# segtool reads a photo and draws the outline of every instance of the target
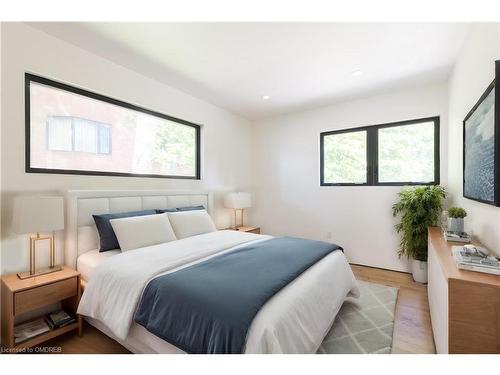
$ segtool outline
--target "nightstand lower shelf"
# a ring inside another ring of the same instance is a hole
[[[74,330],[79,330],[79,334],[81,330],[81,317],[78,317],[76,322],[70,324],[66,326],[59,328],[52,329],[45,333],[38,336],[32,338],[19,344],[12,348],[14,352],[22,352],[22,350],[38,345],[42,343],[58,336]]]

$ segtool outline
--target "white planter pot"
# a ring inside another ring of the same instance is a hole
[[[448,221],[448,228],[446,228],[450,231],[457,232],[463,232],[464,230],[464,219],[462,218],[450,218],[449,216]]]
[[[426,262],[421,261],[413,259],[411,261],[411,267],[413,278],[416,282],[423,283],[427,283],[428,279],[428,263]]]

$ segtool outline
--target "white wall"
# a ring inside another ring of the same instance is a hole
[[[447,123],[447,88],[445,83],[387,93],[382,95],[341,103],[318,109],[269,119],[256,123],[254,127],[254,151],[253,176],[255,195],[255,205],[252,209],[252,221],[261,226],[264,233],[299,236],[314,239],[332,241],[344,247],[349,262],[402,271],[408,271],[407,261],[397,258],[398,238],[393,229],[395,222],[390,212],[400,187],[319,187],[319,133],[323,131],[363,126],[440,115],[441,119],[441,181],[445,182],[447,178],[447,149],[446,145]],[[331,239],[327,238],[331,231]]]
[[[452,196],[454,204],[464,207],[468,213],[466,220],[466,230],[470,232],[488,247],[500,255],[500,208],[463,198],[463,172],[462,168],[463,132],[463,120],[488,86],[495,77],[495,60],[500,59],[500,29],[499,24],[473,24],[470,29],[449,81],[449,155],[448,160],[449,178],[448,189]]]
[[[27,239],[10,233],[11,197],[21,192],[62,192],[69,189],[207,189],[218,191],[216,220],[220,228],[229,225],[230,214],[221,207],[220,195],[226,190],[250,188],[253,180],[254,206],[251,211],[251,223],[261,226],[264,233],[293,235],[325,240],[331,231],[331,240],[344,246],[350,262],[406,271],[407,263],[396,256],[398,237],[394,234],[391,206],[400,187],[319,187],[319,132],[437,115],[441,115],[441,181],[451,193],[455,203],[466,208],[470,214],[465,225],[486,245],[500,253],[500,209],[462,198],[462,120],[494,77],[494,60],[500,58],[500,32],[498,24],[472,25],[448,84],[438,84],[398,91],[260,121],[253,126],[244,119],[23,24],[3,23],[1,30],[1,110],[2,202],[1,273],[27,269]],[[24,174],[24,74],[26,70],[188,120],[203,123],[203,181],[113,177]]]
[[[2,109],[1,175],[2,179],[2,227],[1,272],[9,272],[28,269],[27,238],[10,233],[11,197],[23,191],[52,192],[63,192],[70,189],[209,189],[219,192],[236,189],[247,189],[251,184],[251,125],[249,121],[144,76],[21,23],[3,23],[1,35],[2,65],[1,69]],[[143,178],[31,174],[24,173],[24,72],[35,73],[177,117],[203,124],[202,137],[202,181]],[[219,227],[227,227],[230,223],[230,212],[221,207],[220,193],[216,197],[216,221]],[[60,258],[63,251],[60,247],[58,253]]]

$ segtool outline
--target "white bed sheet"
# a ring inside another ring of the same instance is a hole
[[[102,262],[108,258],[114,255],[120,254],[122,252],[119,250],[112,250],[103,252],[99,252],[99,249],[97,249],[86,252],[78,257],[77,262],[77,269],[80,273],[82,278],[86,283],[89,280],[94,269]]]
[[[132,316],[144,287],[151,278],[164,273],[173,272],[183,267],[235,249],[255,241],[262,241],[272,237],[232,231],[222,231],[209,234],[192,237],[190,241],[179,243],[186,240],[174,241],[178,245],[163,244],[134,251],[135,255],[126,260],[123,256],[111,257],[105,262],[100,263],[96,277],[90,278],[78,311],[89,318],[91,323],[132,351],[138,353],[183,353],[178,348],[150,333],[142,327],[132,322]],[[359,293],[354,276],[343,253],[337,251],[327,256],[300,276],[268,301],[254,319],[248,333],[245,349],[245,353],[314,353],[322,342],[342,304],[346,299],[359,297]],[[123,267],[128,265],[135,270],[153,267],[139,277],[127,277],[127,272],[121,274],[129,280],[115,280],[117,275],[112,272],[113,267]],[[167,263],[180,256],[174,254],[180,249],[187,254],[189,261],[177,262],[175,267],[165,270],[157,266],[159,262]],[[209,242],[213,244],[200,253],[189,247],[198,247]],[[138,264],[144,256],[152,257],[156,262],[147,261],[138,268]],[[141,290],[138,296],[132,291]],[[103,285],[103,280],[107,281],[109,285]]]

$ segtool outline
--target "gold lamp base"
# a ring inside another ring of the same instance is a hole
[[[63,266],[59,265],[54,265],[56,266],[46,268],[44,269],[38,270],[33,274],[30,273],[30,271],[23,272],[17,273],[17,275],[21,280],[34,277],[59,271],[63,269]]]
[[[234,209],[234,224],[233,229],[236,230],[239,228],[244,226],[243,221],[244,213],[244,209]],[[239,226],[237,223],[237,211],[240,211],[241,213],[241,222]]]
[[[52,231],[52,236],[42,236],[38,233],[34,236],[30,237],[30,270],[25,272],[18,273],[17,276],[21,279],[25,279],[42,275],[62,270],[63,267],[60,265],[55,265],[55,251],[54,238],[54,234]],[[50,266],[47,268],[39,270],[36,270],[36,243],[45,240],[49,240],[49,252]]]

